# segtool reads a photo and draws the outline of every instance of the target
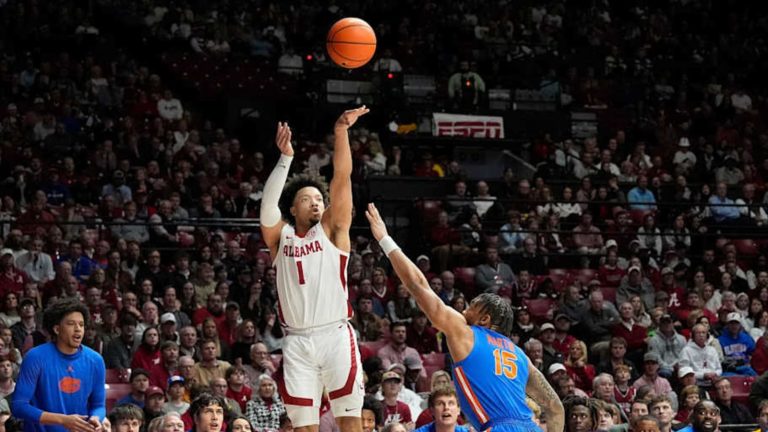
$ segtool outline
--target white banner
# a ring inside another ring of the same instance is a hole
[[[493,116],[483,116],[440,113],[433,113],[433,136],[451,136],[473,138],[481,138],[504,139],[504,132],[503,117]]]

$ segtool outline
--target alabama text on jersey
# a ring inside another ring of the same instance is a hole
[[[303,236],[298,236],[293,226],[287,224],[282,228],[277,257],[273,260],[277,275],[278,311],[281,322],[290,329],[306,329],[321,326],[352,318],[352,309],[349,303],[346,281],[347,275],[347,266],[349,254],[338,249],[327,236],[319,222]]]

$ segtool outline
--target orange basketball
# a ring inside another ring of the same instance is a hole
[[[330,30],[327,37],[327,50],[330,57],[336,64],[342,67],[350,69],[358,68],[370,61],[374,54],[376,49],[376,37],[373,29],[368,23],[361,19],[357,18],[343,18],[335,23]]]

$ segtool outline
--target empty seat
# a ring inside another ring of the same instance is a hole
[[[523,299],[523,305],[527,307],[533,320],[538,323],[542,323],[552,319],[551,315],[553,310],[555,309],[556,303],[554,299],[542,299],[539,298],[535,299]]]
[[[593,269],[580,269],[571,273],[571,275],[575,281],[577,281],[585,285],[597,278],[597,271]]]
[[[751,376],[731,376],[727,378],[731,385],[733,393],[733,400],[745,404],[749,404],[749,396],[752,385],[756,378]]]
[[[115,406],[117,402],[125,397],[131,393],[131,384],[105,384],[106,395],[107,413]]]
[[[757,256],[759,253],[759,246],[753,239],[739,239],[733,240],[734,245],[735,245],[737,250],[740,255],[749,256]]]
[[[111,384],[128,383],[130,377],[131,369],[106,369],[105,380],[106,384]]]
[[[422,355],[422,359],[424,366],[435,366],[441,369],[445,367],[446,361],[446,353],[438,353],[435,352],[431,353]]]

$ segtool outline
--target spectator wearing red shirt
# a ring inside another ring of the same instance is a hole
[[[242,366],[233,365],[225,371],[225,378],[227,382],[228,386],[226,394],[227,397],[237,402],[240,407],[242,412],[246,412],[246,403],[252,399],[252,389],[245,384],[246,373]]]
[[[408,329],[406,343],[408,346],[412,347],[421,354],[427,354],[439,351],[437,339],[437,330],[430,326],[426,316],[423,311],[419,310],[418,309],[411,325]]]
[[[131,368],[141,368],[151,371],[155,366],[160,364],[161,354],[159,347],[159,332],[156,327],[149,327],[144,330],[142,337],[142,340],[140,345],[134,354],[131,364]]]
[[[591,391],[593,382],[596,375],[595,369],[593,365],[587,363],[587,348],[584,342],[578,340],[571,344],[568,357],[565,361],[566,372],[574,381],[574,385],[579,389],[586,392]]]
[[[401,375],[394,371],[387,371],[382,376],[382,395],[384,399],[384,425],[395,422],[402,423],[406,428],[406,430],[412,430],[414,425],[410,409],[408,405],[403,402],[396,400],[400,392],[403,384]]]
[[[217,325],[220,339],[228,345],[231,346],[237,341],[237,333],[238,323],[240,320],[240,314],[239,303],[230,301],[226,305],[224,316],[224,320]]]
[[[552,346],[565,357],[569,354],[570,347],[577,339],[573,336],[569,334],[570,328],[572,323],[569,317],[565,313],[560,313],[555,318],[554,324],[555,326],[555,335],[553,343],[552,341]]]
[[[0,258],[0,297],[4,298],[10,291],[20,296],[29,278],[25,272],[14,267],[14,259],[12,251],[9,249],[4,249]]]
[[[461,244],[461,236],[458,230],[450,225],[448,215],[444,210],[438,214],[437,222],[431,229],[429,235],[430,244],[433,245],[432,254],[436,261],[436,267],[437,271],[443,271],[447,270],[449,259],[453,256],[469,253],[470,248]]]
[[[393,299],[392,291],[390,287],[388,286],[386,272],[382,267],[374,267],[373,270],[371,280],[371,294],[377,299],[378,299],[381,305],[387,305],[389,301]]]
[[[618,266],[618,254],[616,248],[616,240],[611,239],[606,242],[607,251],[605,263],[600,266],[598,270],[598,279],[603,287],[618,288],[622,279],[626,272]]]
[[[675,274],[673,269],[669,267],[664,267],[661,271],[661,282],[657,291],[663,291],[669,294],[670,297],[668,306],[670,311],[674,313],[679,308],[683,307],[686,297],[684,288],[677,284],[675,278]]]
[[[24,235],[35,235],[39,233],[45,233],[56,220],[54,215],[45,208],[45,202],[39,199],[35,199],[31,204],[27,211],[19,216],[18,221]]]
[[[697,291],[691,291],[687,293],[686,298],[685,305],[675,308],[670,307],[670,310],[680,323],[687,323],[689,317],[693,311],[701,311],[702,315],[709,319],[709,323],[716,323],[718,320],[717,316],[711,311],[703,307],[700,295]]]
[[[212,293],[208,295],[206,306],[205,308],[201,308],[196,310],[193,315],[193,324],[198,327],[206,318],[211,317],[216,323],[218,329],[225,320],[226,318],[224,311],[222,298],[220,294],[216,293]]]
[[[623,337],[627,342],[628,357],[631,359],[639,358],[646,345],[645,340],[647,336],[647,329],[636,323],[634,319],[634,308],[630,302],[622,302],[619,307],[620,321],[613,326],[612,333],[614,337]]]
[[[169,378],[179,374],[178,368],[179,350],[178,343],[171,341],[164,341],[160,346],[160,362],[150,369],[150,384],[161,388],[165,391],[168,387]]]
[[[751,358],[750,364],[759,376],[768,370],[768,331],[756,341],[756,346]]]

